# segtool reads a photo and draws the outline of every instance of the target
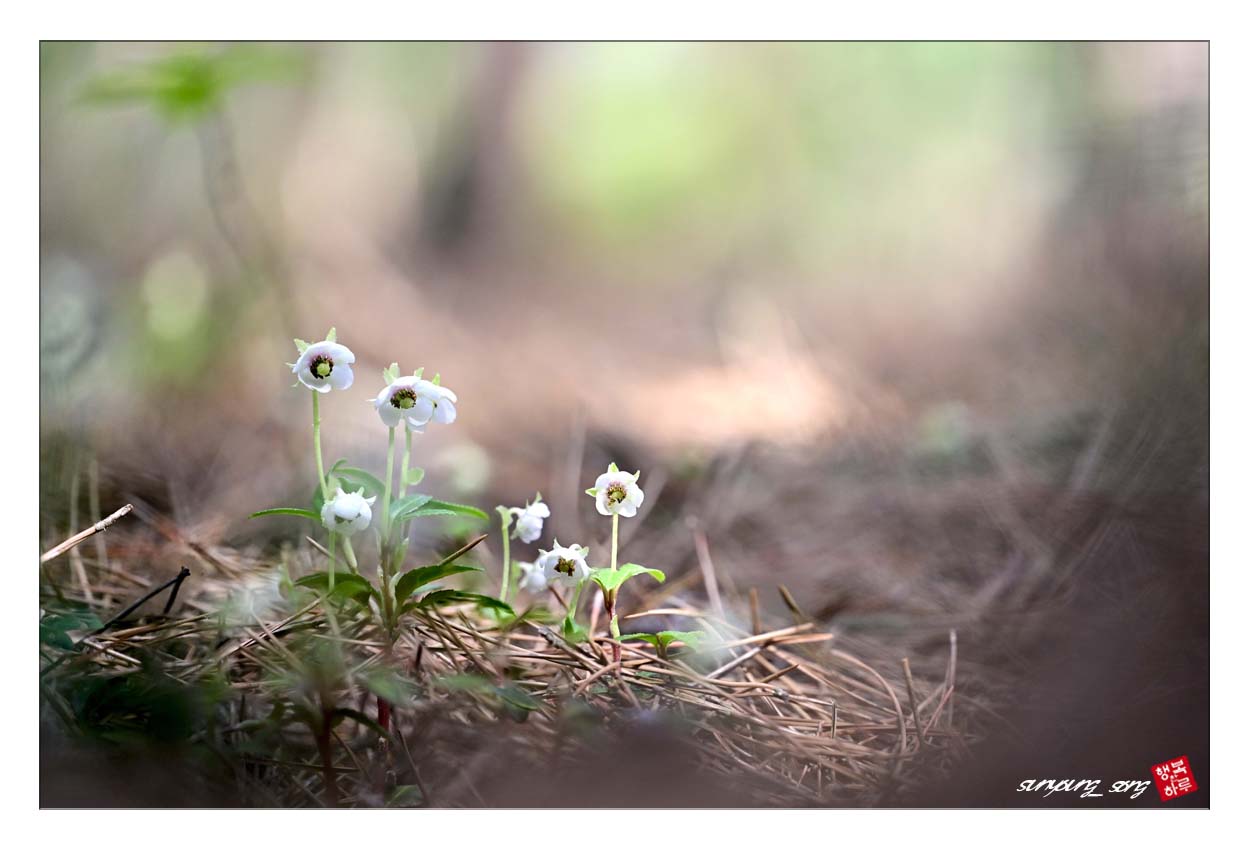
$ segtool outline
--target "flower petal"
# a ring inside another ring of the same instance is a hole
[[[379,415],[384,424],[389,428],[396,427],[401,420],[401,411],[386,401],[378,409]]]
[[[433,400],[425,395],[419,395],[413,407],[409,409],[408,416],[409,420],[424,424],[430,420],[434,413],[435,409]]]
[[[434,421],[444,424],[450,424],[455,421],[457,413],[455,406],[451,401],[443,400],[438,403],[433,412],[433,417]]]
[[[354,374],[350,366],[343,362],[336,365],[329,376],[328,380],[331,386],[337,390],[346,390],[351,386],[354,380]]]

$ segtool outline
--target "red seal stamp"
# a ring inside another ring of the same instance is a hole
[[[1151,771],[1162,801],[1168,801],[1198,790],[1198,787],[1192,773],[1187,757],[1182,756],[1154,766]]]

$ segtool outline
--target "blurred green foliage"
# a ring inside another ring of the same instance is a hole
[[[185,50],[150,61],[99,74],[86,85],[82,94],[85,102],[99,104],[121,104],[144,103],[172,121],[195,120],[220,107],[231,90],[247,83],[293,80],[303,68],[303,55],[296,50],[240,44],[222,49]]]

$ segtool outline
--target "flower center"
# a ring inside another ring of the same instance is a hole
[[[402,388],[394,393],[391,398],[390,403],[395,407],[401,409],[410,409],[415,406],[416,394],[411,388]]]
[[[329,376],[333,370],[334,364],[332,359],[325,355],[316,355],[311,361],[309,365],[309,370],[314,377],[323,379]]]
[[[576,565],[574,561],[562,558],[558,562],[554,568],[556,572],[564,574],[571,578],[574,574],[576,570]]]
[[[615,482],[608,485],[606,498],[609,504],[617,504],[625,501],[627,497],[627,491],[625,485],[619,482]]]

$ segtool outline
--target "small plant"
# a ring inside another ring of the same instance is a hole
[[[690,651],[698,652],[704,646],[708,639],[707,633],[703,631],[687,631],[665,630],[654,633],[634,633],[620,636],[619,641],[642,640],[652,645],[661,659],[667,659],[669,647],[676,642],[689,647]]]
[[[490,597],[432,586],[440,579],[480,568],[453,563],[469,546],[438,563],[403,571],[410,523],[423,517],[460,515],[485,520],[488,516],[477,508],[436,499],[429,495],[409,491],[423,480],[424,471],[411,465],[413,435],[424,433],[430,423],[450,425],[456,420],[457,395],[442,385],[440,375],[426,381],[420,368],[409,376],[402,376],[396,362],[382,372],[385,385],[372,402],[388,432],[387,467],[382,479],[340,460],[326,471],[321,446],[320,396],[349,389],[354,382],[354,353],[338,342],[333,327],[322,342],[294,341],[300,355],[290,366],[297,385],[311,390],[313,451],[318,481],[310,508],[277,508],[257,512],[251,516],[294,515],[318,521],[327,531],[328,570],[302,578],[294,584],[320,592],[327,603],[357,603],[351,613],[376,618],[384,637],[384,658],[389,661],[403,616],[416,609],[468,602],[489,610],[512,613],[505,602]],[[372,527],[377,543],[377,585],[361,574],[351,538]],[[383,730],[389,729],[390,700],[378,693],[378,723]],[[404,427],[403,455],[396,469],[396,429]],[[326,604],[326,613],[332,629],[338,632],[335,605]],[[349,571],[338,570],[337,555],[340,544]]]
[[[663,572],[630,562],[617,568],[619,520],[621,516],[634,517],[644,498],[644,493],[637,483],[640,471],[632,474],[621,472],[615,463],[611,463],[607,471],[598,477],[594,486],[585,492],[595,499],[596,508],[600,514],[612,517],[611,547],[610,567],[596,570],[589,577],[601,588],[605,609],[609,617],[609,626],[614,642],[612,647],[613,663],[619,665],[621,658],[620,633],[616,607],[617,598],[620,588],[629,578],[646,573],[660,583],[666,580]]]
[[[500,506],[496,508],[501,520],[502,548],[502,572],[500,598],[506,601],[509,595],[511,578],[510,539],[518,538],[525,543],[532,543],[541,537],[544,520],[551,516],[549,507],[543,502],[541,493],[537,493],[533,502],[528,502],[523,508]],[[541,592],[546,587],[538,587],[536,581],[531,581],[531,589]],[[515,519],[515,528],[509,531]]]

